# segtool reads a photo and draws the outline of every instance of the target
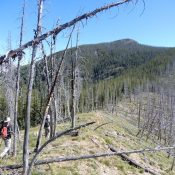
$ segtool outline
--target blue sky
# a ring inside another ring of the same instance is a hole
[[[97,17],[91,19],[86,22],[84,20],[84,26],[80,25],[80,36],[79,43],[82,44],[106,42],[126,38],[131,38],[143,44],[158,46],[166,46],[175,47],[175,0],[145,0],[145,9],[142,15],[142,13],[144,6],[142,0],[135,6],[132,4],[124,5],[120,7],[98,14]],[[53,28],[59,19],[60,24],[64,23],[79,15],[111,2],[116,1],[106,0],[46,0],[45,2],[43,24],[43,33]],[[5,53],[7,50],[7,40],[9,33],[11,33],[12,49],[18,48],[19,32],[21,9],[23,0],[1,0],[0,7],[1,20],[0,35],[0,55]],[[26,0],[25,32],[24,33],[24,42],[30,41],[33,37],[33,29],[35,29],[36,23],[36,15],[37,13],[36,0]],[[66,31],[58,35],[57,50],[63,49],[65,44],[67,31]]]

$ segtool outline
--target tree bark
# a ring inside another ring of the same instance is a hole
[[[24,142],[23,145],[23,175],[27,175],[27,173],[29,166],[29,135],[30,123],[30,119],[31,101],[32,91],[34,78],[35,70],[35,61],[37,49],[37,45],[34,44],[32,52],[32,56],[31,60],[29,76],[28,90],[27,95],[26,109],[25,122]],[[36,38],[41,34],[41,23],[43,7],[43,0],[38,0],[38,12],[37,27],[35,35],[35,39]]]
[[[13,148],[13,155],[16,156],[17,144],[17,131],[18,127],[17,129],[18,125],[17,121],[18,113],[18,103],[19,93],[19,89],[20,73],[20,62],[22,58],[22,53],[20,56],[19,54],[18,61],[17,70],[16,85],[15,100],[15,104],[14,119],[14,133]],[[21,47],[23,38],[23,33],[24,23],[25,7],[25,0],[24,0],[22,10],[21,26],[20,31],[20,40],[19,47]]]

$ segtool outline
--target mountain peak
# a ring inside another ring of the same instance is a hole
[[[138,42],[132,39],[130,39],[126,38],[128,39],[123,39],[123,43],[124,42],[129,44],[130,43],[138,43]]]
[[[114,43],[123,44],[140,44],[138,42],[132,39],[126,38],[127,39],[123,39],[115,41],[114,42]]]

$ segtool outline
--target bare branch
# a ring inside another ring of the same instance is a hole
[[[60,33],[61,31],[74,25],[78,22],[83,20],[86,19],[86,20],[94,16],[98,13],[109,9],[115,7],[116,7],[129,2],[133,0],[122,0],[122,1],[114,3],[109,4],[102,7],[96,9],[88,13],[82,14],[84,15],[79,16],[68,22],[64,24],[58,26],[52,30],[41,35],[26,43],[20,47],[14,50],[9,51],[8,54],[4,55],[0,57],[0,64],[2,64],[4,62],[8,62],[9,57],[11,57],[15,59],[23,50],[31,46],[37,45],[43,40],[52,35],[56,35]]]
[[[107,122],[105,123],[104,123],[98,126],[94,129],[94,131],[103,126],[114,122]]]

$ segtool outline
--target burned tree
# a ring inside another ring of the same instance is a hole
[[[20,73],[20,62],[22,58],[22,54],[18,56],[17,72],[16,75],[16,84],[15,99],[15,103],[14,118],[14,133],[13,148],[13,155],[16,156],[17,144],[17,136],[16,138],[17,134],[18,122],[17,123],[18,109],[18,105],[19,89]],[[21,24],[20,31],[20,38],[19,47],[21,47],[23,39],[23,31],[24,23],[25,7],[25,0],[24,0],[22,10]]]
[[[76,118],[75,117],[77,101],[77,98],[79,98],[79,94],[80,88],[79,89],[81,82],[79,80],[80,73],[78,58],[79,57],[78,54],[78,46],[79,32],[77,32],[77,37],[75,52],[75,57],[72,53],[71,56],[71,85],[70,84],[71,88],[70,86],[71,96],[71,105],[70,109],[71,119],[71,127],[74,128],[75,126],[75,122]]]
[[[35,63],[37,48],[37,44],[35,43],[33,43],[32,55],[30,67],[29,78],[28,87],[27,98],[26,107],[25,124],[24,142],[23,145],[23,165],[24,163],[23,170],[23,174],[26,175],[27,175],[27,172],[29,164],[29,138],[30,120],[30,114],[31,102],[32,90],[34,78],[35,70]],[[38,11],[37,28],[35,34],[34,39],[38,37],[41,33],[41,24],[43,8],[43,4],[44,0],[38,0]]]

